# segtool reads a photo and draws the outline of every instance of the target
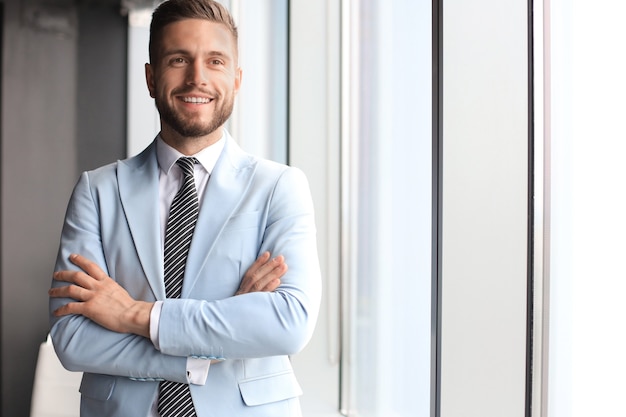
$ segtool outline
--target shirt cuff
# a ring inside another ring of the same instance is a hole
[[[198,385],[205,385],[208,376],[211,360],[199,358],[191,357],[187,357],[187,377],[188,383]]]
[[[204,358],[192,357],[188,357],[186,365],[187,379],[188,383],[198,385],[205,385],[211,362],[211,360]],[[150,318],[150,339],[157,350],[160,350],[159,343],[159,325],[163,303],[163,301],[156,301],[151,309]]]
[[[156,301],[153,306],[151,310],[150,317],[150,339],[157,350],[160,350],[159,341],[159,325],[161,312],[163,301]]]

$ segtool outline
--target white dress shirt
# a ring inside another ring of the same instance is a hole
[[[183,181],[183,171],[175,162],[184,155],[165,143],[159,135],[157,139],[156,149],[158,164],[160,169],[159,180],[159,203],[161,226],[161,247],[164,248],[164,238],[166,230],[170,206]],[[202,210],[202,198],[211,173],[224,147],[226,137],[222,136],[220,140],[214,144],[193,155],[200,163],[194,166],[194,178],[199,201],[199,209]],[[208,374],[211,361],[206,359],[187,357],[187,377],[189,384],[204,385]],[[162,301],[156,301],[152,309],[150,319],[150,338],[155,347],[159,350],[158,331],[162,305]],[[154,403],[149,417],[158,417],[157,404],[158,396]]]

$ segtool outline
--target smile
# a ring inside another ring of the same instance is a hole
[[[212,101],[213,100],[209,98],[195,97],[182,97],[181,100],[187,103],[200,104],[206,104]]]

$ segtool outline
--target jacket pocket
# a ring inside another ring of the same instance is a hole
[[[111,396],[115,387],[116,379],[115,377],[107,375],[84,373],[79,390],[82,395],[89,398],[102,401],[108,400]]]
[[[289,370],[275,374],[238,381],[241,395],[246,405],[253,406],[280,401],[296,397],[302,395],[302,390],[294,375],[293,371]]]

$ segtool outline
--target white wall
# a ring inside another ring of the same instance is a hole
[[[444,0],[443,5],[443,214],[442,253],[441,417],[524,417],[526,333],[527,221],[527,157],[528,153],[527,108],[527,17],[525,0]]]

